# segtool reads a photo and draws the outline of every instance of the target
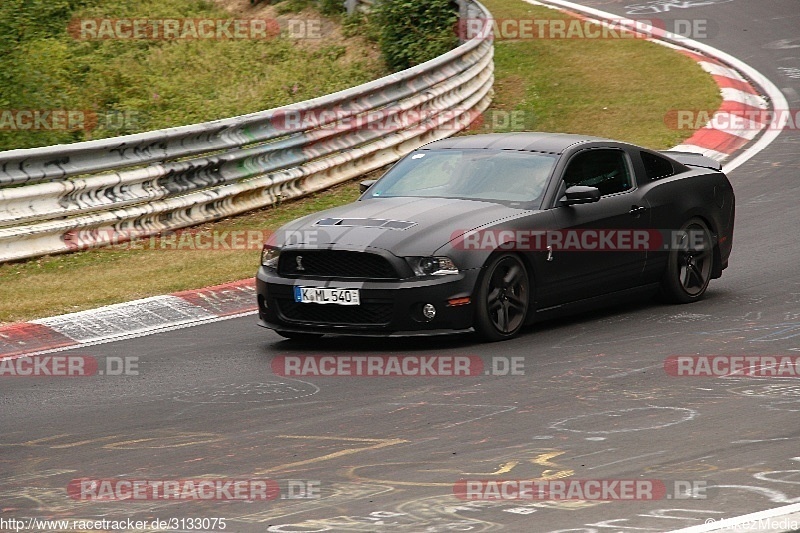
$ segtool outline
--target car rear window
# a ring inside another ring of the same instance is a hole
[[[653,181],[674,175],[675,171],[671,162],[667,159],[648,152],[640,152],[644,165],[646,176],[649,181]]]

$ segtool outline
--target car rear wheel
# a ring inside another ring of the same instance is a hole
[[[495,257],[490,261],[479,282],[476,315],[475,329],[480,339],[491,342],[508,339],[516,335],[525,323],[529,305],[530,288],[528,275],[525,266],[517,256],[512,254],[504,254]]]
[[[666,301],[674,303],[687,303],[699,300],[703,297],[707,289],[713,269],[714,256],[712,239],[711,234],[706,224],[700,218],[692,218],[681,227],[678,237],[672,245],[673,249],[669,253],[668,264],[662,280],[660,293]]]

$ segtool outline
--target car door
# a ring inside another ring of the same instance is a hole
[[[550,208],[555,229],[561,236],[562,250],[555,241],[551,251],[539,253],[536,260],[540,281],[537,291],[540,308],[593,297],[633,287],[640,283],[646,260],[647,246],[641,239],[650,228],[650,209],[637,187],[629,154],[621,148],[589,148],[575,153],[566,164],[558,191]],[[600,191],[600,201],[575,205],[564,205],[561,201],[565,190],[574,185],[597,187]]]

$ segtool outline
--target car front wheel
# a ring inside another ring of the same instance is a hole
[[[524,324],[529,309],[530,286],[526,268],[518,256],[511,254],[504,254],[495,257],[490,261],[479,282],[475,325],[476,333],[481,340],[490,342],[508,339],[516,335]]]

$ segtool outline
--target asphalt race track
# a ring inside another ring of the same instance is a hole
[[[386,531],[390,532],[511,531],[596,533],[638,531],[663,532],[800,502],[800,382],[798,378],[672,377],[664,369],[664,360],[673,355],[800,355],[800,135],[796,126],[730,175],[738,198],[735,242],[729,270],[711,285],[706,300],[686,307],[641,302],[538,325],[513,341],[483,346],[463,337],[400,340],[328,339],[316,344],[296,344],[256,326],[254,315],[61,353],[98,357],[138,357],[138,375],[73,378],[5,378],[0,393],[0,517],[122,519],[225,518],[228,532]],[[686,1],[657,16],[667,19],[707,19],[717,30],[704,41],[745,61],[779,86],[793,110],[800,108],[800,6],[796,0],[731,0],[700,7]],[[179,480],[189,478],[270,479],[279,483],[280,497],[270,501],[81,501],[67,497],[66,486],[77,478]],[[305,356],[479,356],[492,375],[436,377],[281,377],[272,371],[276,357]],[[662,499],[462,501],[453,495],[458,480],[564,480],[656,480],[667,489]],[[623,15],[636,0],[597,1],[584,4]],[[519,365],[515,374],[502,372],[513,361]],[[702,488],[689,497],[678,488]]]

